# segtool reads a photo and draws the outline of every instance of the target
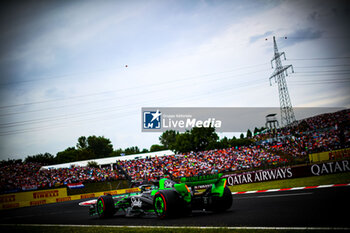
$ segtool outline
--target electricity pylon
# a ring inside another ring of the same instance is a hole
[[[274,79],[275,83],[277,82],[278,86],[279,94],[280,105],[281,117],[281,122],[282,126],[291,126],[295,121],[295,117],[288,90],[286,81],[285,76],[289,76],[287,71],[290,67],[292,71],[294,74],[294,70],[292,65],[289,65],[283,66],[281,60],[281,56],[283,55],[284,56],[284,60],[286,60],[285,53],[283,52],[279,53],[277,45],[275,38],[276,37],[273,37],[274,49],[274,56],[272,60],[271,61],[272,69],[273,67],[273,61],[275,61],[275,70],[269,79],[270,83],[270,87],[272,85],[271,83],[271,79]]]

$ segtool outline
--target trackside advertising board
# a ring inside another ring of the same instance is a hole
[[[20,192],[11,194],[1,195],[0,198],[0,208],[3,209],[14,208],[28,206],[43,205],[41,204],[55,203],[57,198],[58,199],[66,197],[67,197],[67,193],[66,188],[58,188],[60,189],[41,190],[25,192]]]
[[[242,184],[261,182],[268,181],[287,179],[303,177],[324,175],[336,173],[346,172],[350,172],[350,160],[346,159],[348,160],[334,161],[304,166],[288,167],[279,168],[266,170],[261,170],[235,174],[224,175],[223,177],[227,178],[227,184],[230,186]]]
[[[122,194],[141,191],[138,188],[124,189],[91,193],[75,195],[68,196],[66,188],[61,188],[57,189],[43,190],[38,191],[22,192],[14,193],[10,194],[0,195],[0,210],[7,209],[23,207],[39,205],[75,200],[98,197],[102,195],[110,194],[113,195]]]

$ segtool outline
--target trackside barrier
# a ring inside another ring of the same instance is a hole
[[[316,162],[332,160],[336,160],[350,157],[350,148],[345,148],[347,149],[341,149],[333,151],[322,152],[318,153],[309,154],[309,158],[310,162]]]
[[[32,206],[62,202],[68,201],[75,200],[98,197],[102,195],[106,195],[108,194],[115,195],[141,191],[137,188],[124,189],[116,190],[99,192],[83,194],[76,195],[72,195],[68,196],[66,188],[60,188],[58,189],[42,190],[26,192],[22,192],[9,194],[0,195],[0,210]]]
[[[223,178],[227,178],[227,185],[231,186],[236,185],[269,181],[296,178],[315,176],[325,175],[330,174],[350,172],[350,159],[343,159],[345,160],[329,161],[310,165],[279,167],[279,168],[263,170],[258,170],[240,173],[228,174],[224,175]]]

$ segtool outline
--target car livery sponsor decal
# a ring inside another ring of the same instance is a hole
[[[140,207],[141,209],[142,205],[142,200],[141,202],[140,198],[136,197],[131,197],[131,207]]]

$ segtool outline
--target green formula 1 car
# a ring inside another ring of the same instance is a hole
[[[226,179],[222,178],[222,174],[217,174],[213,175],[208,175],[182,178],[180,184],[168,179],[161,179],[155,184],[140,185],[140,192],[124,194],[115,196],[109,195],[100,196],[97,200],[93,200],[80,203],[81,206],[89,206],[89,212],[90,216],[98,215],[101,218],[107,218],[112,216],[119,211],[122,211],[127,217],[132,216],[141,216],[149,214],[155,214],[158,218],[162,219],[184,215],[189,215],[194,210],[224,211],[230,208],[232,204],[232,195],[230,190],[226,185]],[[208,186],[204,192],[198,194],[194,189],[199,186]]]

